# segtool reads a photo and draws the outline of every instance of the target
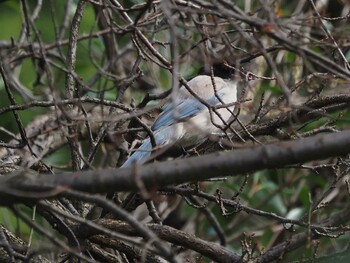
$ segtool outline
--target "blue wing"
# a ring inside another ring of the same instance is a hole
[[[176,116],[176,122],[180,122],[185,120],[190,117],[195,116],[199,112],[206,108],[206,106],[195,98],[189,98],[180,102],[174,110],[174,104],[169,104],[165,107],[164,111],[160,114],[154,123],[151,128],[154,132],[163,127],[169,126],[175,123],[175,118]],[[213,106],[219,103],[219,99],[215,96],[206,101]]]
[[[129,167],[134,163],[136,162],[140,164],[144,163],[147,158],[151,155],[152,147],[149,137],[144,142],[124,163],[121,167],[122,168]]]
[[[122,168],[128,167],[132,165],[135,161],[139,164],[141,164],[145,162],[151,155],[152,151],[152,145],[149,137],[143,143],[126,161],[121,167]],[[167,127],[165,128],[155,132],[154,135],[155,140],[157,145],[165,145],[170,142],[169,141],[173,134],[173,127]]]

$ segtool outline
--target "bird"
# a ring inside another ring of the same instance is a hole
[[[204,68],[200,70],[198,75],[187,82],[187,85],[182,85],[178,90],[176,99],[171,100],[165,105],[163,110],[158,116],[151,127],[157,148],[176,146],[185,149],[191,146],[198,145],[206,140],[212,134],[222,133],[222,129],[226,126],[233,113],[237,99],[237,83],[233,68],[225,63],[216,63],[210,66],[210,72]],[[152,146],[151,140],[148,136],[141,145],[124,163],[121,168],[131,167],[134,164],[141,165],[149,160],[154,149]]]

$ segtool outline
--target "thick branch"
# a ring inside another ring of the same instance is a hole
[[[47,193],[49,198],[64,193],[64,189],[69,188],[95,193],[114,192],[121,191],[136,190],[141,180],[146,187],[153,189],[169,185],[204,180],[210,178],[226,176],[233,176],[262,169],[278,168],[288,165],[337,156],[341,156],[350,153],[350,130],[342,132],[316,136],[292,141],[278,142],[273,144],[246,149],[226,152],[218,152],[198,157],[155,163],[123,169],[107,169],[96,171],[87,171],[71,173],[62,173],[55,176],[42,174],[35,176],[27,176],[27,172],[19,172],[15,175],[2,177],[0,181],[0,191],[8,197],[0,199],[0,204],[9,203],[8,195],[17,196],[13,189],[38,192],[53,187],[63,186]],[[32,195],[34,199],[36,195]]]

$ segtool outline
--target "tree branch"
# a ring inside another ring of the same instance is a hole
[[[7,198],[0,198],[0,204],[10,204],[9,196],[21,198],[17,191],[23,192],[27,201],[26,191],[32,191],[36,193],[47,190],[47,197],[53,197],[59,195],[64,195],[65,189],[72,189],[94,193],[98,193],[137,190],[137,180],[141,180],[146,187],[154,189],[169,185],[204,180],[211,178],[226,176],[234,176],[263,169],[280,168],[287,165],[302,163],[309,161],[344,155],[350,153],[350,130],[324,135],[318,135],[303,139],[292,141],[278,142],[273,144],[245,149],[226,152],[218,152],[197,157],[149,164],[135,167],[119,169],[107,169],[95,171],[87,171],[70,173],[66,172],[55,176],[42,174],[35,176],[28,176],[28,171],[17,172],[8,176],[3,176],[0,181],[0,197],[6,194]],[[43,199],[43,193],[38,196]],[[36,195],[32,194],[34,200]]]

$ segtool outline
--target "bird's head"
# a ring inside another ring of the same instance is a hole
[[[234,68],[227,63],[225,62],[215,62],[214,64],[208,65],[203,66],[199,71],[199,75],[207,75],[211,76],[212,75],[215,77],[219,77],[223,79],[231,79],[234,77],[235,73],[235,72]]]

